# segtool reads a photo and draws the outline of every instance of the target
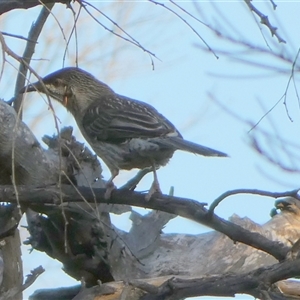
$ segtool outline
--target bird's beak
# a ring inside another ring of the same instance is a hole
[[[23,87],[19,92],[20,94],[34,91],[40,91],[44,90],[44,88],[40,82],[38,81],[36,82]]]

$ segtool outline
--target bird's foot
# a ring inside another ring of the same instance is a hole
[[[148,193],[146,194],[145,199],[147,201],[149,201],[154,194],[157,193],[162,194],[162,191],[161,191],[159,183],[156,181],[155,180],[152,184],[152,185]]]
[[[112,181],[108,181],[106,184],[106,189],[104,197],[107,201],[108,200],[112,197],[111,196],[113,190],[117,188],[116,187]]]

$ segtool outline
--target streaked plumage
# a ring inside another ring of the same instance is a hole
[[[112,89],[85,71],[78,68],[69,67],[59,70],[44,77],[43,81],[46,89],[39,81],[24,88],[21,92],[39,91],[46,93],[64,105],[73,115],[83,135],[97,154],[108,166],[112,175],[108,183],[111,184],[120,169],[125,169],[153,167],[155,174],[155,169],[166,164],[177,149],[206,156],[215,156],[226,157],[225,153],[184,140],[182,136],[172,123],[150,105],[115,93]],[[158,183],[155,176],[154,189],[159,190]]]

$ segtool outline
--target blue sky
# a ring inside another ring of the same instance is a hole
[[[219,195],[227,190],[239,188],[254,188],[272,191],[282,191],[299,187],[299,173],[284,172],[251,149],[251,135],[255,134],[270,153],[291,166],[299,168],[299,161],[285,154],[288,144],[278,150],[258,133],[264,130],[299,145],[299,106],[295,91],[291,85],[287,97],[287,108],[294,122],[291,122],[281,101],[256,128],[249,133],[252,126],[281,98],[287,87],[291,65],[271,55],[262,54],[254,50],[248,50],[240,45],[233,45],[224,39],[220,39],[207,28],[189,17],[185,17],[217,53],[219,60],[211,53],[202,50],[205,46],[193,31],[173,15],[160,7],[147,2],[134,3],[130,2],[97,2],[92,3],[100,8],[127,30],[146,48],[155,53],[159,59],[154,59],[154,71],[148,55],[139,49],[113,36],[88,18],[86,14],[82,14],[78,31],[79,57],[79,66],[87,70],[112,87],[116,92],[151,104],[172,121],[186,139],[229,153],[230,159],[205,158],[177,151],[168,165],[157,172],[162,191],[167,193],[171,185],[175,187],[175,195],[210,203]],[[225,35],[266,50],[295,58],[299,45],[299,4],[291,1],[279,2],[275,14],[269,1],[253,1],[262,12],[268,15],[271,22],[289,43],[279,45],[275,37],[271,38],[268,29],[256,23],[243,1],[198,1],[199,11],[192,2],[184,1],[179,3],[200,19],[215,27]],[[62,57],[65,43],[55,19],[50,16],[37,47],[32,65],[42,76],[62,67]],[[273,206],[274,199],[245,195],[228,198],[217,208],[216,213],[226,219],[234,213],[262,224],[269,220],[269,213]],[[24,120],[39,138],[45,134],[55,134],[53,118],[40,96],[32,94],[26,98]],[[35,289],[47,286],[51,277],[51,283],[57,280],[57,286],[73,284],[53,262],[45,259],[44,255],[35,251],[29,256],[24,246],[25,274],[41,263],[47,270],[25,294],[30,295]],[[20,10],[7,14],[2,21],[2,30],[26,36],[31,24],[36,18],[39,8],[26,11]],[[169,223],[163,231],[197,234],[208,231],[206,227],[181,218],[177,218]],[[54,11],[67,35],[72,23],[72,13],[59,4]],[[6,64],[6,75],[0,84],[5,94],[1,96],[8,99],[12,96],[11,78],[16,71]],[[74,120],[57,104],[56,111],[60,118],[62,126],[72,125],[76,128]],[[113,218],[119,227],[127,231],[131,227],[127,215]],[[75,45],[73,41],[68,50],[65,66],[74,66]],[[22,54],[24,43],[7,38],[7,42],[18,54]],[[123,171],[114,183],[120,186],[137,171],[127,172]],[[148,190],[153,179],[150,173],[139,185],[138,190]],[[238,58],[266,65],[262,68],[237,62]],[[104,178],[109,178],[109,171],[104,166]],[[78,140],[84,141],[77,129]],[[218,298],[202,297],[201,299],[222,299]],[[221,51],[228,51],[230,55],[226,55]],[[235,299],[249,299],[241,296]]]

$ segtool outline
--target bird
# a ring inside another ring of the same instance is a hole
[[[86,71],[77,67],[66,67],[47,75],[37,82],[29,84],[21,89],[20,93],[37,91],[46,94],[60,103],[72,114],[83,136],[97,154],[109,168],[111,175],[106,184],[105,198],[110,198],[112,192],[115,187],[113,181],[118,174],[120,170],[143,169],[150,167],[155,177],[146,197],[148,201],[156,191],[161,193],[156,171],[160,167],[166,165],[176,150],[180,150],[204,156],[227,157],[225,153],[195,143],[184,139],[182,135],[170,121],[149,104],[118,94],[106,84],[102,82]]]

